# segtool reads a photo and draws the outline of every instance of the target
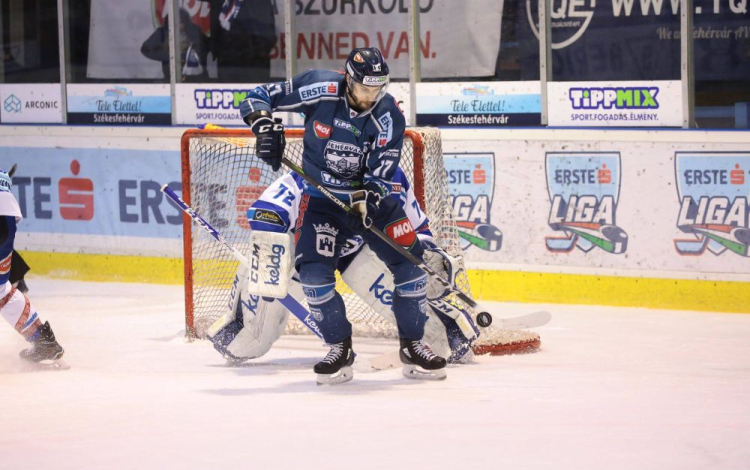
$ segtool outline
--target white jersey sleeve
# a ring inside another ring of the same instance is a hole
[[[293,172],[289,172],[275,181],[265,189],[261,195],[247,211],[248,222],[253,230],[270,231],[283,233],[292,229],[296,222],[303,185],[302,177]]]
[[[419,240],[432,240],[432,234],[429,228],[429,221],[419,204],[413,189],[406,176],[400,168],[398,168],[393,179],[393,187],[392,196],[399,197],[399,202],[402,206],[409,220],[417,233]]]

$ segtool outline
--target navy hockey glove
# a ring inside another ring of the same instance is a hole
[[[271,114],[267,112],[263,112],[260,116],[251,121],[251,129],[256,138],[256,144],[255,149],[256,155],[266,163],[272,167],[273,171],[279,171],[286,143],[284,133],[284,127],[280,118],[273,119]]]
[[[365,184],[363,189],[354,192],[350,194],[350,201],[353,211],[357,214],[350,214],[351,223],[348,225],[355,231],[363,227],[369,229],[372,224],[372,216],[377,210],[382,198],[382,194],[378,186]]]

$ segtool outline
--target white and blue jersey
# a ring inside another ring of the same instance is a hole
[[[239,108],[243,119],[260,110],[269,111],[299,112],[305,114],[305,130],[303,142],[303,171],[317,182],[341,197],[359,188],[364,181],[378,184],[385,194],[391,192],[391,185],[401,157],[405,119],[392,96],[388,94],[369,110],[359,113],[350,108],[347,101],[345,75],[339,72],[326,70],[311,70],[295,76],[292,80],[259,86],[250,92]],[[323,197],[318,191],[311,187],[304,190],[314,197]]]
[[[247,211],[247,217],[252,230],[280,232],[286,232],[295,227],[301,196],[305,183],[301,177],[293,172],[289,172],[276,180],[264,190],[262,194]],[[415,230],[420,240],[432,240],[432,235],[429,228],[429,220],[418,204],[413,190],[406,176],[401,169],[397,168],[393,176],[392,180],[390,197],[397,199]],[[358,249],[362,242],[361,237],[356,237]]]

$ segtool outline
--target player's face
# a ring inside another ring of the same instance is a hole
[[[384,93],[385,89],[385,85],[379,86],[368,86],[358,83],[347,76],[347,80],[349,84],[348,90],[348,94],[350,101],[350,106],[361,112],[366,110],[374,106]]]

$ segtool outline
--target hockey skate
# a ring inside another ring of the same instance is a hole
[[[352,349],[352,343],[351,338],[347,338],[343,342],[329,345],[331,349],[324,359],[314,366],[314,371],[317,375],[317,385],[332,385],[344,383],[350,381],[353,377],[352,365],[356,356]]]
[[[435,380],[444,380],[447,376],[445,369],[447,360],[434,354],[428,345],[421,340],[409,340],[401,338],[400,341],[400,358],[403,365],[403,375],[408,378],[414,379]]]
[[[38,339],[33,342],[33,347],[20,351],[19,356],[30,363],[61,369],[69,369],[70,366],[65,361],[61,359],[64,354],[64,350],[56,340],[48,321],[40,327]]]

